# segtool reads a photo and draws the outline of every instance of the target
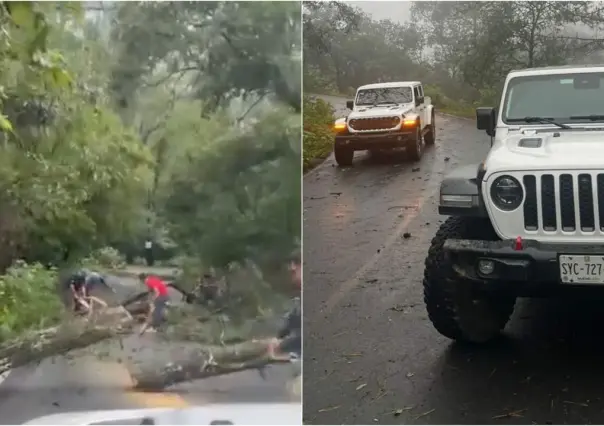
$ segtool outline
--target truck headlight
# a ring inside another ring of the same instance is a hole
[[[347,126],[346,119],[344,118],[342,118],[335,121],[333,128],[336,133],[342,133],[347,131]]]
[[[500,209],[506,211],[512,211],[518,208],[522,204],[523,196],[524,196],[523,189],[518,180],[511,176],[506,175],[495,178],[490,190],[491,198],[496,206]]]

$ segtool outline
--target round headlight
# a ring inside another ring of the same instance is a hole
[[[502,210],[509,211],[515,210],[517,208],[521,205],[523,198],[523,189],[518,180],[511,176],[503,175],[505,176],[498,177],[493,183],[490,191],[492,200],[497,207]]]

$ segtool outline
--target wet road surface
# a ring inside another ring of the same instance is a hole
[[[437,214],[438,187],[443,175],[456,166],[481,162],[489,149],[489,136],[476,129],[473,121],[437,115],[437,141],[435,147],[429,147],[420,163],[398,162],[357,152],[353,168],[336,168],[332,157],[304,177],[304,422],[308,424],[600,424],[604,422],[604,297],[601,291],[570,293],[563,298],[520,300],[502,339],[488,346],[472,347],[455,344],[437,333],[430,323],[423,303],[422,286],[424,259],[431,239],[444,218]],[[344,113],[344,99],[324,97],[336,106],[341,117]]]
[[[292,378],[292,370],[289,365],[272,366],[266,370],[266,381],[255,371],[247,371],[176,385],[163,392],[135,392],[130,390],[131,382],[126,367],[114,360],[123,354],[124,359],[135,350],[137,360],[161,356],[161,351],[178,351],[178,347],[155,341],[152,333],[141,337],[133,336],[123,340],[123,350],[116,344],[100,344],[95,346],[95,354],[112,353],[111,360],[91,354],[92,350],[76,351],[68,357],[58,357],[46,360],[39,364],[22,367],[11,372],[4,379],[0,378],[0,424],[19,424],[37,417],[63,412],[114,409],[169,407],[179,408],[194,405],[202,405],[214,403],[236,403],[273,402],[292,401],[286,385]],[[133,293],[137,281],[122,277],[118,280],[124,285],[116,285],[117,277],[110,280],[122,300]],[[172,301],[178,299],[178,294],[171,294]]]

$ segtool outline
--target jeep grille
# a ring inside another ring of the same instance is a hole
[[[523,209],[524,217],[524,226],[527,231],[563,232],[572,233],[578,230],[585,232],[604,231],[604,174],[600,173],[582,172],[578,173],[547,174],[526,174],[522,177],[526,193]]]
[[[400,117],[394,116],[389,117],[382,117],[360,118],[355,118],[350,120],[348,124],[351,129],[355,131],[372,131],[389,130],[395,128],[400,122]]]

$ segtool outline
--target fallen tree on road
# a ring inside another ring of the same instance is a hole
[[[0,344],[0,373],[49,357],[63,355],[73,350],[85,348],[100,342],[115,338],[121,339],[138,331],[137,326],[146,310],[146,302],[124,307],[120,306],[107,308],[90,318],[70,318],[59,326],[27,333],[17,338]],[[130,362],[126,363],[136,389],[159,390],[176,383],[230,373],[247,369],[259,369],[271,363],[283,362],[267,358],[268,339],[223,346],[197,344],[191,345],[191,339],[186,343],[192,347],[180,351],[180,356],[166,360],[147,362]],[[178,324],[170,324],[169,332],[157,332],[157,338],[167,339],[174,343],[179,343],[170,336],[181,334],[191,334],[190,324],[183,325],[188,330],[180,330]],[[126,316],[124,309],[130,314]]]
[[[191,348],[183,351],[182,356],[177,359],[172,358],[169,362],[162,365],[155,363],[143,364],[137,372],[131,365],[129,370],[135,387],[142,390],[159,390],[181,382],[211,377],[251,369],[260,369],[271,363],[286,362],[269,359],[266,355],[268,341],[264,340],[246,342],[235,345]]]

